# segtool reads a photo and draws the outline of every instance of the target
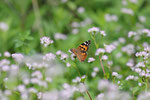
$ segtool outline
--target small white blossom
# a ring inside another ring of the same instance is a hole
[[[92,62],[96,61],[95,60],[93,57],[89,57],[88,60],[89,63]]]
[[[112,75],[113,76],[118,77],[118,73],[117,72],[113,72]]]
[[[5,58],[6,57],[10,57],[12,55],[7,51],[5,52],[4,53]]]
[[[84,13],[85,11],[84,7],[80,7],[77,9],[78,13]]]
[[[99,70],[99,68],[97,67],[95,67],[93,68],[94,72],[98,72]]]
[[[108,58],[108,56],[104,55],[102,56],[102,60],[107,60]]]
[[[56,55],[52,53],[47,53],[44,57],[43,55],[43,60],[50,61],[50,60],[54,60],[56,57]]]
[[[97,72],[96,74],[96,72],[92,72],[91,75],[92,77],[96,77]]]
[[[136,35],[137,33],[133,31],[129,31],[128,34],[128,36],[129,38]]]
[[[93,27],[89,29],[88,28],[88,32],[94,34],[93,32],[97,33],[101,31],[100,30],[98,27]]]
[[[7,26],[9,25],[4,22],[0,22],[0,29],[4,31],[7,31],[9,27]]]
[[[98,55],[101,53],[105,53],[105,49],[101,48],[98,48],[96,51],[95,55],[97,56]]]
[[[100,31],[100,33],[102,36],[106,36],[106,35],[105,31]]]
[[[55,40],[66,40],[67,38],[68,37],[64,34],[59,33],[55,33],[54,36]]]
[[[69,67],[72,65],[70,63],[66,63],[66,66]]]
[[[115,48],[117,47],[112,44],[108,45],[104,44],[105,48],[105,50],[107,53],[111,53],[114,49],[117,49]]]
[[[41,38],[40,37],[41,44],[42,44],[46,47],[50,44],[51,44],[55,41],[51,40],[50,39],[50,38],[45,36]]]
[[[121,12],[125,14],[134,15],[134,13],[132,9],[127,8],[123,8],[122,7]]]
[[[23,60],[24,56],[20,53],[14,53],[13,55],[12,53],[12,58],[14,58],[17,62],[21,62]]]

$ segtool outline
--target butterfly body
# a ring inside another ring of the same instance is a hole
[[[86,41],[80,45],[77,49],[73,48],[74,49],[70,49],[71,51],[72,52],[76,55],[79,60],[80,62],[81,60],[81,62],[85,60],[87,56],[87,52],[90,44],[91,44],[91,41],[89,40],[87,41]]]

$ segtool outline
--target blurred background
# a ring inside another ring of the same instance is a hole
[[[141,87],[142,88],[138,87],[138,84],[143,82],[142,80],[143,76],[139,81],[130,81],[132,82],[125,81],[126,77],[131,74],[136,76],[140,75],[130,70],[133,68],[128,67],[129,62],[134,62],[131,64],[136,65],[140,61],[135,55],[137,51],[143,50],[143,46],[149,46],[150,40],[149,38],[150,34],[150,12],[150,0],[85,0],[21,0],[0,0],[0,45],[1,61],[7,58],[5,55],[6,52],[10,54],[20,53],[26,56],[25,61],[32,57],[29,56],[37,55],[41,56],[34,56],[33,59],[37,58],[42,59],[41,55],[51,52],[57,55],[56,52],[60,50],[70,56],[68,50],[72,48],[76,48],[85,41],[90,40],[92,41],[88,52],[88,56],[86,60],[82,63],[77,60],[76,64],[79,70],[81,75],[87,75],[86,83],[93,98],[96,99],[99,93],[103,93],[97,89],[98,81],[104,78],[103,72],[99,61],[99,57],[95,56],[96,48],[88,30],[88,29],[93,27],[97,27],[101,30],[105,30],[106,36],[104,37],[97,35],[95,38],[99,47],[97,48],[105,48],[105,45],[112,45],[116,48],[110,52],[106,54],[108,58],[107,60],[103,62],[108,80],[112,81],[120,86],[122,91],[128,91],[131,97],[137,98],[140,93],[145,90],[145,86]],[[60,67],[56,67],[57,70],[53,69],[51,72],[55,71],[62,72],[61,75],[57,76],[51,84],[48,89],[49,90],[53,89],[62,90],[62,84],[66,83],[72,85],[72,81],[78,76],[78,72],[73,68],[72,62],[70,58],[68,58],[67,63],[58,57],[56,57],[56,61],[50,66],[62,66]],[[55,42],[49,46],[45,47],[40,43],[40,38],[44,37],[44,36],[48,37]],[[78,94],[71,97],[73,98],[61,99],[64,100],[75,100],[79,97],[85,94]],[[115,81],[112,76],[112,72],[117,72],[121,75]],[[88,63],[88,58],[93,56],[96,61],[92,63]],[[36,100],[37,98],[35,95],[30,97],[31,100]],[[10,57],[9,59],[11,64],[16,64]],[[93,74],[94,70],[97,66],[99,71]],[[2,72],[3,78],[0,79],[3,80],[7,75]],[[15,96],[9,98],[12,100],[16,100],[16,93]],[[23,68],[24,72],[26,71],[29,72],[29,69]],[[62,100],[60,99],[43,99],[46,100]],[[21,79],[16,86],[21,83],[23,83]],[[89,99],[86,93],[85,100]],[[84,100],[84,98],[79,98],[78,100]],[[6,88],[1,88],[2,92]],[[2,86],[6,83],[0,83]],[[11,91],[15,91],[13,89],[9,88]],[[37,87],[31,85],[29,87]],[[34,70],[29,73],[32,74]],[[40,94],[40,90],[37,89]],[[57,94],[55,90],[54,94]],[[112,49],[110,46],[109,50]],[[111,99],[105,99],[108,100],[113,100]],[[111,65],[111,69],[109,68]],[[39,61],[35,60],[37,62]]]

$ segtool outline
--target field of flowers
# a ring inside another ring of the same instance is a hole
[[[150,24],[150,0],[1,0],[0,3],[0,100],[150,100]]]

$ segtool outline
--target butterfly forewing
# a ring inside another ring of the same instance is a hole
[[[86,59],[87,55],[87,53],[86,53],[88,50],[89,46],[91,42],[89,39],[88,41],[86,41],[80,45],[77,49],[73,49],[75,48],[71,49],[71,50],[77,57],[79,60],[80,61],[84,61]]]

